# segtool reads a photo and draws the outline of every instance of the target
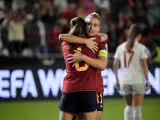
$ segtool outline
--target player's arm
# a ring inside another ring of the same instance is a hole
[[[108,54],[108,48],[105,46],[107,45],[106,42],[101,43],[99,45],[99,49],[100,49],[98,53],[98,58],[92,58],[85,55],[82,56],[82,60],[84,61],[89,65],[95,68],[103,70],[105,69],[108,63],[108,58],[107,60]]]
[[[106,68],[108,60],[107,62],[107,50],[100,50],[99,53],[98,58],[93,58],[86,56],[88,55],[83,54],[77,50],[74,50],[75,54],[70,54],[68,55],[68,59],[66,59],[70,62],[68,63],[73,63],[83,61],[87,64],[95,68],[103,70]]]
[[[146,47],[142,46],[141,53],[141,60],[142,68],[144,72],[146,80],[148,81],[148,68],[147,61],[148,57],[146,53]]]
[[[114,71],[116,77],[116,81],[119,82],[118,79],[118,70],[120,62],[120,60],[118,59],[114,59],[113,67],[113,71]]]
[[[60,34],[59,36],[59,40],[65,41],[69,43],[73,43],[82,44],[86,44],[88,39],[80,37],[74,36],[75,35],[65,34]]]
[[[94,41],[96,38],[90,38],[88,39],[76,36],[68,34],[60,34],[59,36],[59,40],[65,41],[69,43],[84,44],[90,49],[94,52],[95,52],[98,50],[98,46],[97,48],[98,44]]]
[[[95,68],[103,70],[106,69],[107,64],[108,60],[107,62],[107,57],[104,55],[105,56],[101,55],[97,58],[99,59],[89,57],[83,54],[82,56],[82,60],[84,61],[89,65]],[[105,52],[104,54],[106,54]]]
[[[118,76],[118,70],[120,62],[120,60],[118,59],[114,59],[113,68],[114,74],[115,72],[116,82],[116,86],[115,86],[117,90],[120,90],[120,88]]]
[[[59,40],[65,41],[69,43],[85,44],[86,45],[91,42],[88,42],[88,40],[92,41],[91,40],[93,41],[95,38],[88,39],[80,37],[74,36],[75,35],[65,34],[60,34],[59,36]],[[103,42],[108,40],[108,35],[103,33],[98,33],[98,34],[101,38],[101,42]]]
[[[69,63],[84,61],[85,63],[95,68],[103,70],[106,68],[108,61],[107,62],[108,51],[108,47],[107,49],[106,45],[107,47],[106,42],[102,42],[98,44],[99,49],[98,54],[98,58],[93,58],[86,56],[88,55],[83,54],[79,51],[78,50],[74,50],[75,52],[75,54],[70,54],[70,56],[68,60],[70,60]]]
[[[147,58],[145,58],[141,60],[142,66],[146,80],[146,90],[147,90],[151,87],[149,81],[148,75],[148,71]]]
[[[145,76],[147,83],[149,81],[148,74],[148,70],[147,59],[146,58],[141,60],[142,66]]]
[[[141,58],[141,63],[142,67],[146,80],[146,88],[149,89],[150,87],[150,85],[148,75],[148,68],[147,61],[148,57],[146,53],[146,47],[142,47]]]
[[[113,70],[115,74],[116,80],[116,89],[119,90],[120,88],[118,74],[118,70],[120,63],[120,53],[119,55],[120,48],[118,47],[115,53],[114,58],[113,66]]]

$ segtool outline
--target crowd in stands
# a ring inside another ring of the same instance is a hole
[[[142,44],[146,45],[149,57],[155,61],[160,62],[160,4],[159,0],[6,0],[1,0],[0,3],[0,56],[15,57],[35,57],[50,56],[54,57],[61,54],[61,43],[58,39],[59,33],[68,33],[69,29],[69,23],[72,18],[78,16],[85,18],[86,15],[92,12],[96,12],[100,14],[102,18],[102,27],[101,32],[108,34],[109,38],[108,43],[109,51],[110,55],[114,54],[118,45],[126,41],[127,33],[129,26],[133,23],[137,23],[140,27],[143,33],[143,37],[141,41]]]

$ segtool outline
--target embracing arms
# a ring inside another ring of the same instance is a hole
[[[89,65],[95,68],[103,70],[106,68],[107,64],[107,52],[109,52],[104,50],[100,52],[105,52],[101,54],[106,54],[106,57],[105,55],[103,56],[98,56],[98,58],[93,58],[86,56],[88,55],[83,54],[78,51],[75,50],[75,54],[70,54],[68,55],[68,59],[69,63],[79,62],[83,60],[84,61]],[[67,42],[70,43],[84,44],[90,49],[94,52],[96,52],[98,49],[98,44],[94,41],[93,41],[95,38],[86,39],[86,38],[79,37],[68,34],[61,34],[59,37],[59,39]],[[107,35],[102,33],[98,33],[98,34],[101,38],[101,42],[105,41],[109,38],[108,37]]]
[[[60,34],[59,36],[59,40],[65,41],[69,43],[84,44],[90,49],[94,52],[96,52],[98,49],[98,45],[94,40],[97,38],[89,38],[89,39],[76,36],[68,34]],[[99,33],[98,34],[101,38],[101,42],[109,40],[108,39],[108,35],[107,34]]]
[[[76,50],[74,50],[75,54],[70,54],[68,55],[68,59],[66,59],[70,62],[68,63],[74,63],[82,61],[84,61],[89,65],[95,68],[103,70],[106,68],[107,64],[107,54],[106,56],[107,52],[108,51],[103,51],[102,55],[103,53],[103,55],[98,56],[98,58],[93,58],[86,56],[88,55],[83,54],[80,52]]]

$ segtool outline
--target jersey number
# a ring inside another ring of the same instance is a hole
[[[134,54],[134,51],[130,51],[129,54],[129,59],[127,63],[126,56],[127,52],[125,50],[124,52],[124,66],[125,68],[129,68],[131,62]]]
[[[79,63],[74,63],[75,65],[75,69],[78,71],[86,71],[87,70],[89,66],[85,63],[84,66],[82,66],[80,67]],[[81,48],[80,47],[76,49],[79,50],[77,51],[81,52]]]

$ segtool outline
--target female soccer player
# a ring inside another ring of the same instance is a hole
[[[148,77],[148,69],[147,60],[146,47],[140,43],[139,42],[141,38],[141,34],[140,29],[136,24],[132,24],[130,28],[128,34],[128,38],[127,42],[123,43],[124,44],[119,45],[117,49],[114,57],[114,61],[113,68],[115,73],[116,79],[116,85],[117,89],[121,88],[123,92],[124,97],[126,102],[126,106],[124,110],[124,120],[131,120],[133,117],[133,120],[141,120],[142,118],[141,106],[144,98],[144,94],[146,89],[150,88],[150,85]],[[118,71],[119,63],[121,66],[121,71],[120,78],[118,78]],[[146,79],[146,83],[145,84],[144,78]]]
[[[96,99],[97,83],[98,85],[97,80],[99,76],[99,75],[97,71],[98,70],[91,67],[86,63],[83,61],[79,63],[75,63],[73,68],[72,65],[68,63],[67,58],[67,54],[74,54],[73,50],[77,49],[78,51],[83,53],[86,55],[90,57],[95,58],[94,61],[96,61],[96,54],[91,51],[90,49],[83,45],[73,44],[68,44],[67,42],[63,42],[62,47],[65,60],[66,64],[67,74],[64,79],[63,86],[63,93],[61,99],[60,109],[62,112],[62,120],[70,120],[72,119],[74,114],[81,112],[84,114],[84,118],[87,120],[96,120],[97,98]],[[83,19],[79,18],[78,17],[76,25],[71,29],[70,34],[75,35],[81,36],[81,37],[85,35],[85,32],[83,32],[85,27],[85,22]],[[106,60],[107,60],[105,56],[102,55],[104,58],[98,61],[98,65],[101,69],[105,69],[107,63]],[[100,39],[96,41],[98,42],[97,43],[101,41]],[[105,45],[103,45],[103,49],[105,49]],[[97,39],[101,37],[96,37]],[[103,90],[103,85],[102,88]]]
[[[102,89],[101,90],[97,90],[97,104],[98,102],[97,111],[97,117],[96,119],[100,120],[102,119],[103,103],[103,82],[101,74],[101,69],[103,68],[103,64],[101,64],[101,60],[106,59],[103,55],[106,54],[106,50],[101,50],[100,52],[99,50],[99,55],[96,56],[100,59],[94,59],[87,56],[86,55],[78,54],[78,51],[76,54],[69,56],[70,63],[75,62],[81,61],[82,59],[88,64],[96,68],[97,68],[97,73],[99,76],[97,81],[99,81],[98,85],[102,87]],[[99,36],[100,36],[102,41],[103,41],[107,40],[108,36],[107,35],[98,33],[100,30],[100,26],[101,20],[100,16],[96,13],[92,13],[88,15],[85,20],[87,24],[87,32],[88,36],[92,37]],[[71,43],[86,44],[86,46],[90,48],[94,48],[93,45],[95,45],[94,42],[89,39],[88,40],[84,40],[84,38],[82,38],[66,34],[62,34],[61,36],[60,34],[60,39]],[[104,44],[105,46],[105,43],[102,43],[97,47],[101,48],[101,45]],[[94,51],[98,50],[97,49],[96,47],[95,49],[91,49]]]

